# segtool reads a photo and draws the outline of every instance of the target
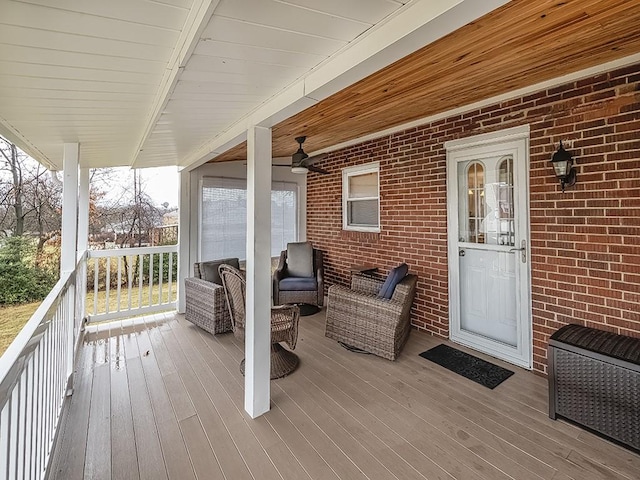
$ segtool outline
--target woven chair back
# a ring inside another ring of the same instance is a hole
[[[236,337],[240,339],[244,339],[245,324],[246,318],[246,281],[243,273],[239,270],[227,264],[224,264],[219,267],[219,271],[225,292],[227,304],[231,318],[232,329]]]

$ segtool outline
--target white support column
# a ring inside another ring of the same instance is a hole
[[[190,207],[191,195],[190,180],[191,176],[189,171],[183,169],[179,174],[179,200],[178,211],[179,215],[178,230],[178,292],[177,309],[178,313],[184,313],[186,308],[185,302],[184,283],[184,279],[189,277],[191,260],[190,257],[190,239],[191,211]]]
[[[79,180],[77,242],[77,260],[87,251],[89,246],[89,221],[90,199],[90,169],[85,167],[80,167]],[[76,318],[75,325],[77,329],[81,329],[83,320],[85,315],[87,288],[86,283],[87,265],[86,260],[80,265],[77,277],[76,290],[76,294],[80,296],[80,302],[76,303],[78,310],[75,314]],[[78,331],[74,331],[75,339],[78,335]]]
[[[90,168],[80,168],[79,181],[78,217],[77,246],[78,254],[80,255],[88,249],[89,225],[90,186]]]
[[[65,143],[63,151],[63,186],[61,254],[60,269],[61,273],[75,271],[77,254],[78,214],[79,143]],[[75,289],[71,289],[68,301],[69,320],[71,324],[67,326],[67,357],[66,361],[67,369],[67,396],[72,394],[74,380],[73,376],[75,341],[75,333],[74,329],[76,312],[76,299],[78,284]]]
[[[79,154],[79,143],[65,143],[63,157],[63,193],[62,226],[61,255],[60,271],[65,272],[75,270],[76,260],[78,221],[78,176]]]
[[[245,339],[245,410],[254,419],[270,410],[270,352],[271,266],[271,184],[272,144],[271,129],[262,127],[252,127],[248,130],[247,145],[247,264],[247,285]]]

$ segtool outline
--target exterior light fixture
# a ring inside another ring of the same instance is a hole
[[[558,150],[553,155],[551,160],[556,176],[560,181],[562,190],[564,193],[565,188],[575,185],[577,178],[575,169],[573,167],[573,160],[571,154],[565,150],[561,141]]]

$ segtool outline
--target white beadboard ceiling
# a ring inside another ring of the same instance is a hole
[[[424,45],[413,39],[391,56],[387,50],[466,0],[187,0],[0,0],[0,132],[48,167],[60,170],[64,142],[81,143],[81,165],[90,167],[123,166],[146,167],[172,165],[191,167],[239,141],[237,133],[255,120],[272,124]],[[507,1],[492,0],[480,11],[469,8],[471,20]],[[360,67],[377,54],[376,62]]]

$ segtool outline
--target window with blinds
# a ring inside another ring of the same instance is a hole
[[[343,229],[348,230],[380,232],[379,217],[379,163],[374,163],[343,169]]]
[[[200,217],[200,257],[201,261],[231,257],[246,259],[246,225],[247,203],[246,180],[220,177],[204,177],[202,181]],[[273,182],[271,196],[271,257],[278,256],[288,243],[297,241],[298,236],[297,225],[297,183]]]

